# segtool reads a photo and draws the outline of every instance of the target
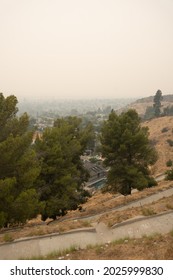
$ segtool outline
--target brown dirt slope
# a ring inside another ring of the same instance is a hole
[[[141,124],[144,126],[148,126],[149,130],[150,136],[149,136],[158,153],[158,160],[154,166],[152,168],[152,174],[156,176],[163,173],[170,168],[166,167],[166,163],[169,159],[173,160],[173,146],[169,146],[171,145],[166,141],[173,140],[173,116],[168,116],[170,117],[164,117],[156,118],[145,122]]]

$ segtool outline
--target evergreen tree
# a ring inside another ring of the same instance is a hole
[[[154,110],[154,116],[156,117],[160,117],[161,113],[161,103],[162,99],[163,99],[161,90],[158,90],[155,95],[154,98],[154,102],[153,106]]]
[[[23,222],[35,216],[39,211],[39,207],[41,207],[38,200],[38,196],[36,192],[34,183],[39,174],[40,170],[39,163],[35,153],[31,146],[32,138],[32,133],[27,131],[28,129],[29,119],[27,114],[23,114],[20,118],[16,116],[18,110],[16,106],[18,102],[16,97],[12,95],[5,98],[1,92],[0,97],[0,172],[0,227],[16,223]]]
[[[42,213],[42,219],[44,220],[49,217],[54,219],[58,216],[65,215],[68,210],[76,210],[79,204],[85,202],[87,193],[81,188],[83,182],[87,180],[88,174],[84,168],[80,157],[83,153],[89,140],[91,140],[93,136],[92,129],[90,125],[85,128],[81,128],[81,120],[76,117],[69,117],[67,118],[57,119],[53,128],[47,128],[43,134],[42,139],[36,142],[36,148],[39,156],[42,161],[41,170],[38,183],[41,200],[45,202],[45,207]]]
[[[132,188],[136,188],[141,191],[143,188],[148,187],[156,183],[149,175],[149,170],[148,166],[154,164],[157,159],[157,155],[155,150],[150,144],[148,137],[149,135],[147,127],[140,127],[140,118],[135,110],[130,110],[118,116],[113,110],[111,113],[107,121],[105,121],[102,128],[101,135],[102,153],[105,158],[105,165],[109,167],[108,177],[107,182],[111,191],[115,192],[119,192],[126,195],[131,193]]]
[[[149,120],[153,118],[154,118],[155,114],[154,107],[152,106],[148,106],[146,109],[144,117],[144,120]]]

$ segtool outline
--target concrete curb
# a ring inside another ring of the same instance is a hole
[[[22,242],[34,240],[38,240],[46,238],[49,238],[57,236],[69,235],[71,234],[85,232],[95,232],[96,234],[96,229],[92,227],[90,228],[82,228],[76,229],[61,233],[60,232],[43,235],[40,235],[27,238],[28,237],[24,238],[17,239],[13,241],[0,244],[0,247],[5,246],[10,244],[14,244]]]
[[[128,206],[134,203],[141,201],[141,202],[147,198],[151,198],[156,195],[160,193],[166,192],[167,190],[172,189],[173,189],[173,186],[172,186],[168,187],[168,188],[164,190],[160,190],[157,192],[153,194],[146,196],[142,198],[137,198],[139,199],[133,200],[131,201],[126,204],[121,205],[114,207],[110,209],[108,209],[105,211],[101,211],[96,214],[92,214],[90,216],[89,214],[85,216],[68,218],[69,217],[64,217],[63,219],[59,220],[52,221],[49,223],[53,223],[62,222],[68,220],[79,220],[91,218],[114,211],[118,210],[125,207],[126,206]]]
[[[136,218],[132,218],[117,224],[115,224],[110,228],[112,229],[124,226],[125,225],[133,224],[134,223],[139,221],[143,221],[151,219],[154,217],[157,217],[155,218],[162,216],[167,215],[171,213],[173,213],[173,210],[169,210],[169,211],[164,212],[157,214],[156,214],[149,216],[144,216]]]

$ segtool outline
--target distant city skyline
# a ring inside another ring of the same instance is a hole
[[[163,94],[173,94],[173,0],[62,0],[0,0],[0,17],[1,21],[0,28],[1,41],[0,48],[0,91],[6,96],[12,94],[16,95],[18,99],[75,99],[120,98],[139,98],[154,95],[159,88]]]

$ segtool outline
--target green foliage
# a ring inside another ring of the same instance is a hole
[[[144,207],[143,209],[142,207],[142,214],[145,216],[149,216],[157,214],[156,213],[152,208],[148,208]]]
[[[94,157],[93,157],[88,160],[92,163],[97,163],[98,161],[98,159]]]
[[[172,182],[173,178],[173,169],[169,170],[166,172],[166,178],[164,179],[168,180],[171,180]]]
[[[166,163],[167,168],[168,167],[171,167],[173,163],[171,159],[169,159]]]
[[[158,90],[155,95],[154,98],[154,102],[153,106],[154,110],[154,116],[156,117],[160,117],[161,113],[161,100],[163,99],[161,90]]]
[[[146,120],[152,119],[154,116],[154,108],[152,106],[148,106],[146,109],[144,117],[145,121]]]
[[[136,188],[140,190],[147,187],[151,184],[151,179],[149,173],[148,165],[151,165],[155,163],[157,159],[157,154],[155,149],[151,145],[148,138],[149,135],[147,127],[140,127],[140,118],[135,110],[130,110],[118,116],[113,110],[111,113],[107,121],[104,122],[102,129],[101,140],[103,157],[105,157],[105,165],[109,167],[110,169],[108,173],[108,185],[110,185],[112,191],[117,192],[117,191],[125,195],[130,194],[132,188]]]
[[[4,234],[3,238],[4,242],[12,242],[14,240],[10,234],[6,233],[7,234]]]
[[[167,139],[167,142],[171,148],[173,145],[173,140],[169,139]]]
[[[163,115],[166,116],[172,116],[173,114],[173,106],[169,106],[163,109]]]
[[[159,185],[158,184],[157,182],[153,177],[149,176],[147,178],[148,184],[148,188],[155,186]]]
[[[77,209],[78,205],[86,201],[86,194],[81,187],[82,183],[87,180],[88,174],[85,170],[81,161],[80,158],[86,148],[88,142],[92,137],[92,129],[90,125],[85,127],[86,128],[81,127],[81,120],[76,117],[68,117],[68,118],[56,120],[53,128],[46,129],[41,140],[37,141],[36,148],[38,154],[41,160],[41,171],[38,182],[37,182],[39,189],[41,200],[45,202],[45,207],[42,213],[42,219],[44,220],[48,217],[55,219],[58,216],[65,215],[68,210],[73,210]]]
[[[44,202],[40,203],[35,189],[27,189],[29,190],[22,191],[19,195],[15,200],[12,207],[13,211],[12,217],[14,221],[19,223],[23,223],[28,219],[30,219],[36,217],[38,213],[40,213],[44,208]],[[26,210],[27,208],[27,212]]]
[[[26,113],[19,117],[15,116],[18,110],[16,106],[17,104],[17,100],[15,96],[8,96],[6,99],[1,92],[0,97],[0,155],[1,153],[0,162],[0,201],[1,199],[0,208],[0,227],[6,226],[8,224],[12,224],[25,221],[30,218],[37,215],[39,206],[38,197],[35,190],[35,181],[39,174],[40,170],[39,163],[35,153],[31,146],[32,137],[32,133],[28,131],[29,118]],[[37,197],[37,203],[33,200],[33,196]],[[27,204],[29,199],[31,199],[31,203]]]
[[[169,128],[168,127],[164,127],[161,131],[163,133],[170,131],[169,130]]]

